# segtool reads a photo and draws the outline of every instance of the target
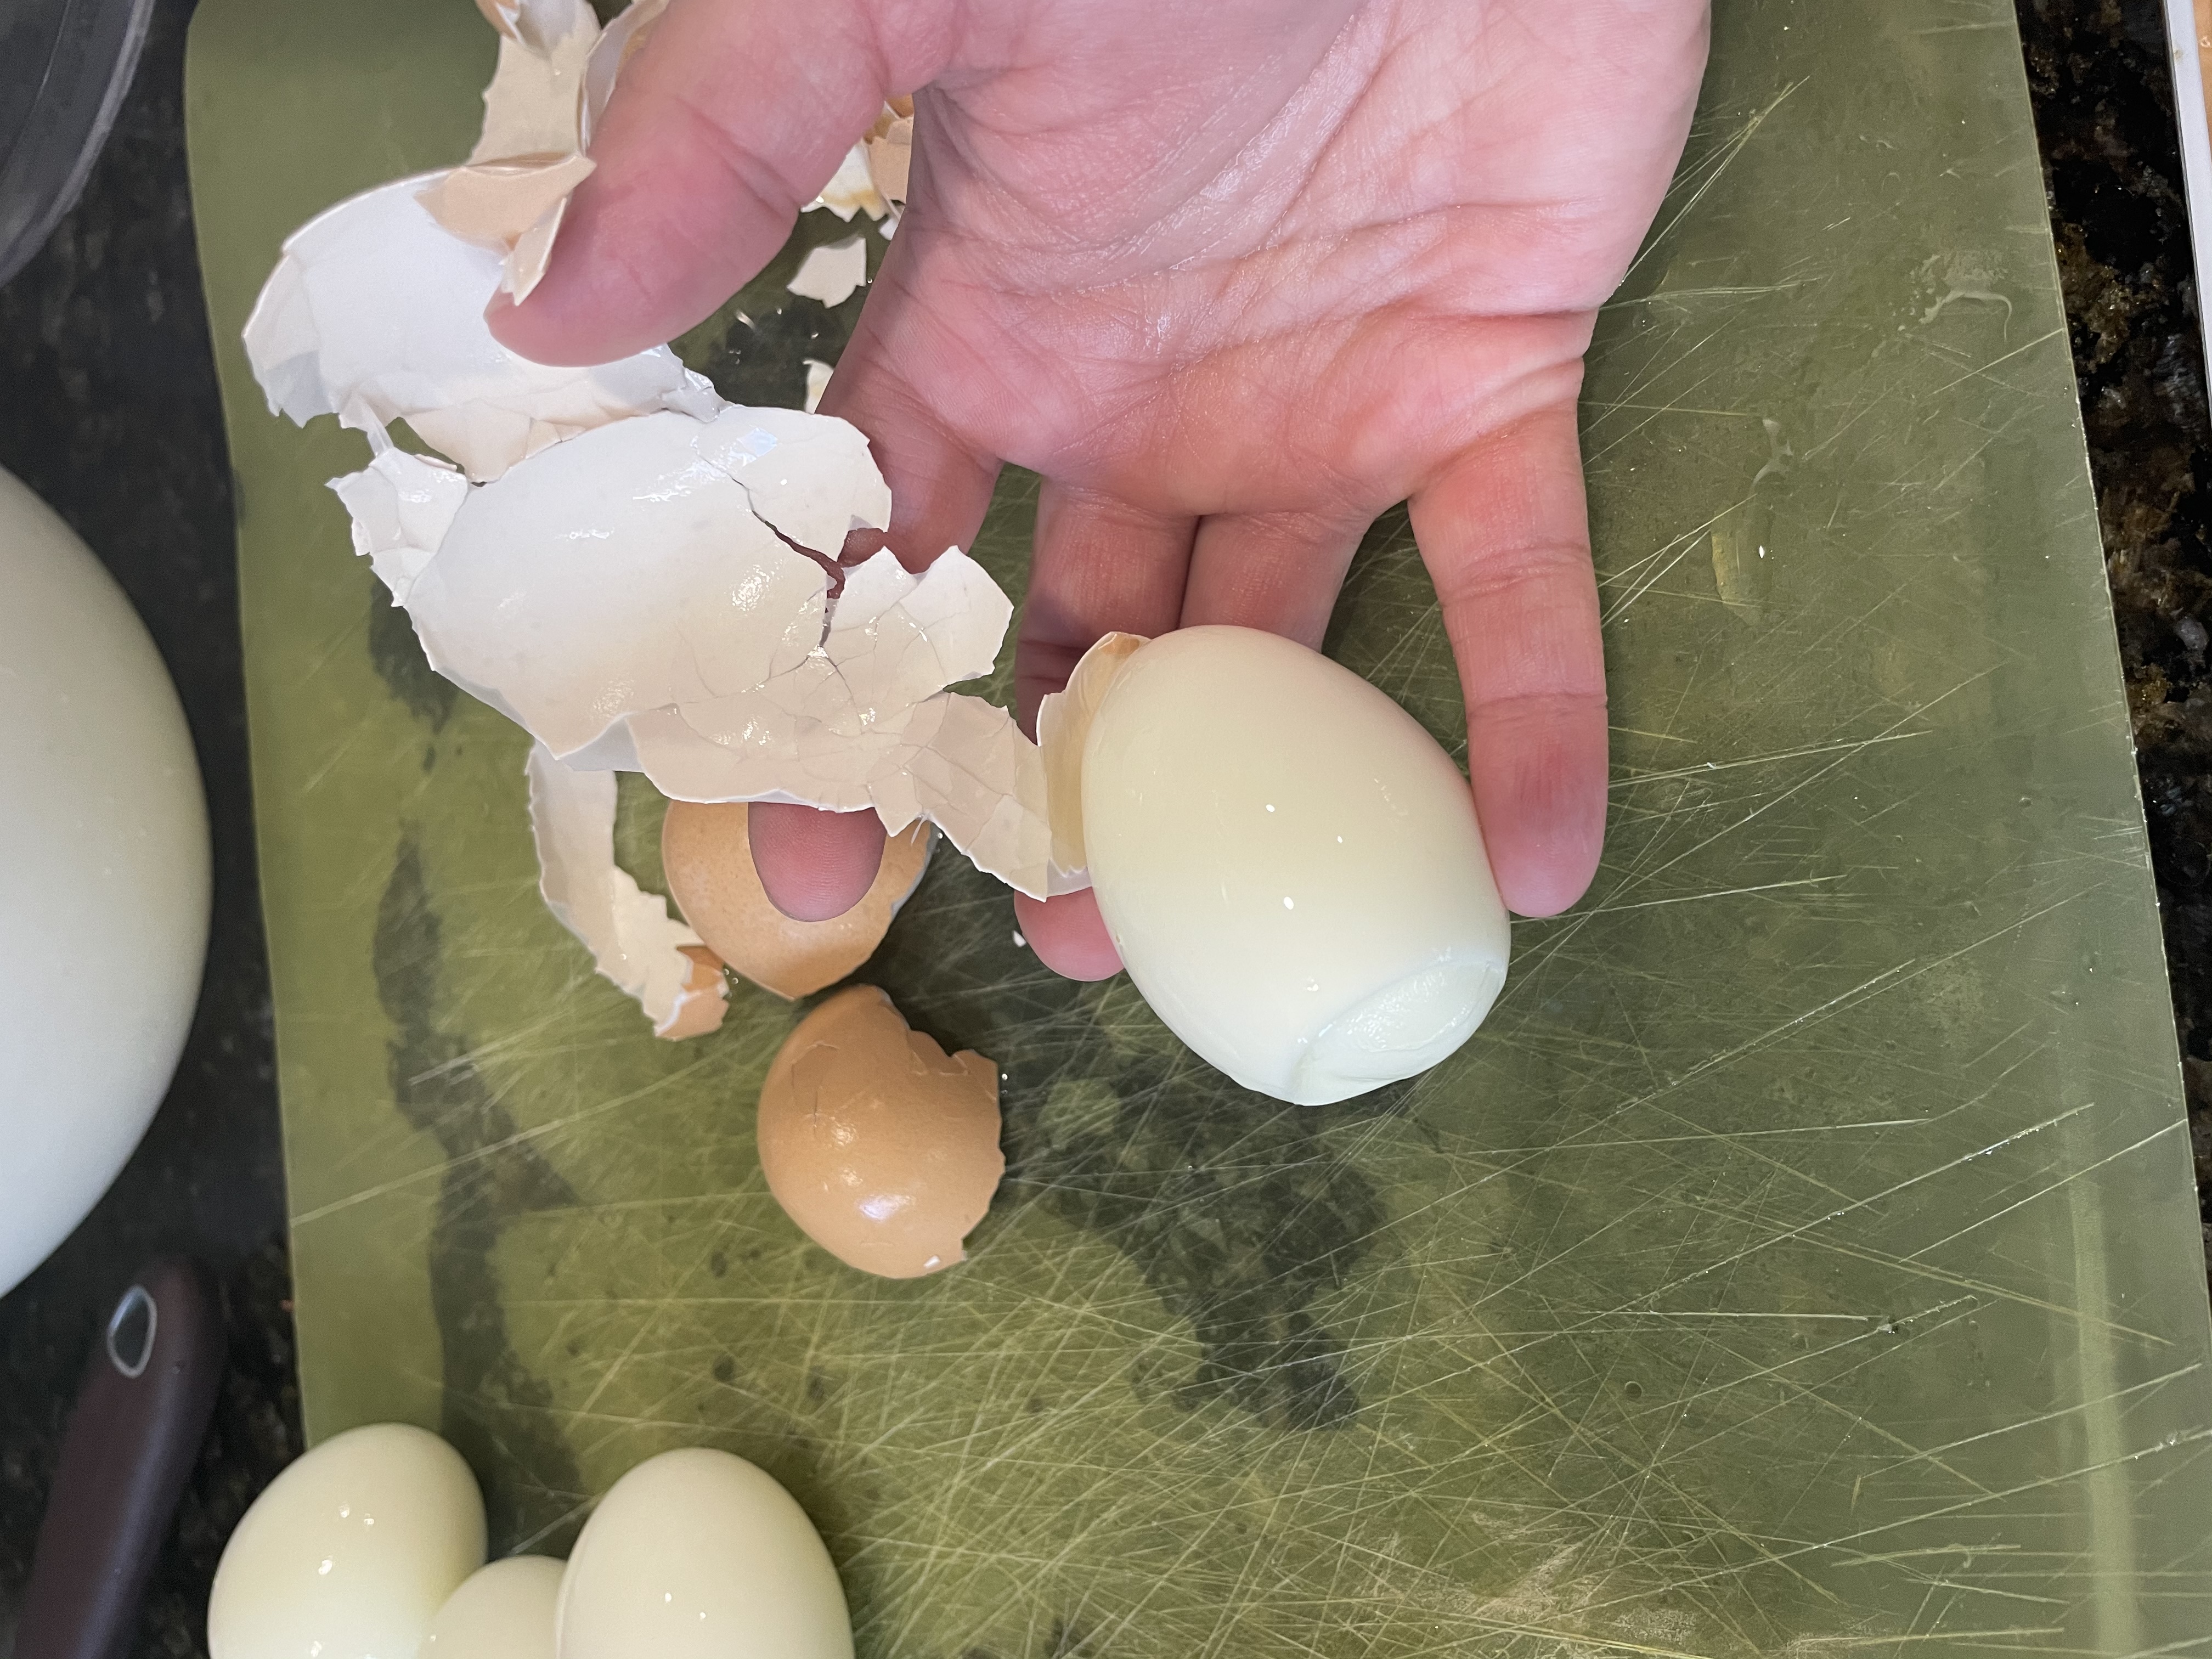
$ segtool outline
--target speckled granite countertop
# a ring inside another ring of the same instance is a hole
[[[131,1650],[137,1656],[202,1655],[204,1591],[223,1540],[254,1492],[298,1449],[277,1125],[247,783],[228,466],[191,234],[182,146],[181,79],[189,0],[156,0],[156,21],[131,97],[89,188],[45,252],[0,294],[0,460],[52,503],[110,565],[146,619],[179,683],[209,786],[217,844],[216,921],[210,977],[178,1082],[147,1139],[100,1208],[52,1259],[0,1304],[0,1655],[5,1654],[57,1441],[96,1322],[140,1261],[158,1248],[194,1251],[222,1278],[231,1346],[230,1378]],[[2160,13],[2157,0],[2018,0],[2132,707],[2185,1064],[2201,1200],[2212,1191],[2212,506],[2196,489],[2212,453]]]
[[[2208,627],[2212,627],[2212,501],[2197,487],[2212,462],[2203,364],[2161,9],[2154,0],[2018,0],[2020,15],[2133,720],[2185,1066],[2201,1209],[2212,1202],[2212,670],[2208,670]]]

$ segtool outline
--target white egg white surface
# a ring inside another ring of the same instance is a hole
[[[557,1626],[559,1659],[850,1659],[854,1652],[848,1610],[835,1566],[805,1511],[772,1477],[742,1458],[708,1449],[688,1449],[663,1454],[633,1468],[602,1499],[577,1541],[562,1582]]]
[[[556,1659],[556,1612],[564,1564],[549,1557],[523,1555],[491,1562],[476,1571],[456,1589],[436,1614],[418,1650],[416,1659]]]
[[[189,730],[162,661],[126,599],[86,547],[28,489],[0,471],[0,1294],[26,1276],[91,1208],[132,1151],[165,1092],[188,1029],[201,977],[209,916],[210,865],[204,805]]]
[[[252,1505],[224,1549],[213,1583],[208,1612],[208,1641],[214,1659],[412,1659],[439,1608],[484,1561],[485,1522],[481,1495],[465,1462],[442,1439],[411,1425],[363,1426],[331,1437],[287,1468]]]
[[[1131,977],[1153,1010],[1196,1053],[1244,1086],[1297,1104],[1327,1104],[1420,1073],[1453,1053],[1481,1023],[1504,981],[1510,938],[1464,776],[1433,738],[1385,694],[1324,656],[1274,635],[1244,629],[1198,626],[1159,637],[1133,653],[1112,682],[1091,722],[1081,766],[1083,839],[1101,913]]]

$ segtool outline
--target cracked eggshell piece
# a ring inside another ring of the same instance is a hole
[[[787,1000],[807,995],[850,975],[870,957],[925,872],[936,838],[930,825],[921,821],[887,840],[878,872],[864,896],[846,913],[826,921],[809,923],[787,916],[765,894],[750,854],[747,803],[708,804],[672,801],[663,823],[662,855],[671,894],[684,918],[720,959],[741,975]]]
[[[854,1647],[848,1610],[836,1567],[804,1510],[774,1479],[753,1464],[723,1451],[695,1448],[666,1452],[632,1468],[602,1498],[578,1540],[562,1578],[556,1625],[559,1659],[852,1659]]]
[[[750,692],[802,666],[819,641],[829,580],[821,565],[783,543],[756,514],[746,489],[700,452],[712,428],[677,413],[616,422],[519,465],[498,481],[470,491],[438,549],[413,580],[407,607],[433,667],[513,717],[564,759],[585,749],[627,714]]]
[[[545,1556],[523,1555],[491,1562],[476,1571],[457,1589],[440,1609],[417,1650],[416,1659],[556,1659],[555,1628],[558,1595],[565,1564]]]
[[[486,112],[479,140],[466,162],[421,192],[426,209],[452,234],[502,256],[499,287],[520,302],[528,297],[544,274],[570,195],[596,165],[585,152],[621,71],[665,8],[666,0],[636,0],[602,31],[586,0],[479,0],[479,9],[501,35],[495,77],[483,95]]]
[[[498,477],[522,459],[563,439],[634,416],[673,408],[709,420],[722,405],[708,381],[688,370],[665,345],[605,366],[568,368],[538,365],[507,350],[490,336],[483,312],[501,283],[501,256],[450,234],[417,198],[445,176],[436,173],[391,183],[337,204],[292,234],[243,331],[249,360],[272,409],[302,424],[323,413],[380,439],[386,423],[404,418],[425,441],[479,482]]]
[[[908,199],[912,153],[914,123],[910,112],[884,125],[881,134],[872,134],[865,143],[870,176],[878,193],[895,208],[903,205]]]
[[[586,145],[605,112],[623,69],[643,46],[666,9],[667,0],[631,0],[631,3],[605,27],[592,50],[586,69],[584,137]]]
[[[383,1424],[354,1429],[323,1442],[282,1471],[254,1502],[225,1545],[208,1603],[207,1635],[211,1659],[376,1659],[414,1653],[442,1605],[484,1561],[486,1532],[483,1506],[475,1480],[458,1453],[438,1437],[410,1425]]]
[[[964,1260],[963,1239],[985,1213],[1004,1171],[997,1066],[972,1050],[948,1056],[931,1037],[911,1030],[884,992],[857,985],[829,998],[792,1031],[770,1064],[759,1101],[758,1145],[763,1171],[778,1203],[809,1237],[848,1266],[886,1278],[909,1279],[937,1272]]]
[[[1382,691],[1315,651],[1258,630],[1206,625],[1163,635],[1127,655],[1091,719],[1080,769],[1084,845],[1102,916],[1133,981],[1157,1014],[1196,1053],[1243,1085],[1296,1104],[1327,1104],[1420,1073],[1452,1054],[1481,1023],[1505,980],[1510,937],[1465,778],[1433,738]]]
[[[718,1028],[726,1010],[727,991],[719,963],[689,926],[669,916],[664,899],[645,892],[615,861],[613,848],[617,784],[611,772],[573,772],[540,744],[534,744],[526,763],[532,826],[541,870],[540,891],[551,914],[591,951],[598,971],[640,1003],[659,1036],[673,1040]]]
[[[386,457],[334,486],[356,509],[356,544],[406,583],[406,606],[433,667],[523,726],[572,768],[641,769],[671,798],[702,801],[779,799],[842,811],[873,806],[893,834],[927,816],[982,868],[1032,892],[1048,884],[1042,763],[1002,709],[944,688],[990,672],[1012,614],[1011,602],[981,568],[955,548],[912,574],[887,550],[847,570],[833,603],[826,568],[786,540],[834,553],[850,530],[886,522],[890,500],[860,434],[846,422],[798,411],[727,408],[709,424],[668,412],[595,429],[463,495],[437,545],[422,548],[455,492],[423,462]]]
[[[1038,744],[1044,766],[1054,867],[1069,884],[1054,890],[1071,891],[1089,884],[1082,823],[1081,771],[1084,747],[1094,717],[1109,686],[1129,658],[1148,641],[1146,636],[1118,632],[1104,635],[1085,653],[1062,691],[1043,697],[1037,715]]]
[[[1042,760],[1001,708],[943,688],[989,672],[1012,616],[1011,602],[981,568],[955,548],[915,575],[886,550],[848,570],[833,602],[824,567],[783,539],[835,550],[852,528],[884,523],[890,502],[861,436],[846,422],[792,410],[727,408],[711,423],[667,412],[592,430],[476,489],[434,462],[392,450],[332,486],[354,512],[354,543],[404,604],[434,667],[528,730],[574,769],[641,769],[671,798],[702,802],[776,799],[842,811],[873,807],[893,834],[925,816],[981,867],[1033,894],[1050,883]]]
[[[496,72],[483,94],[485,115],[479,139],[466,162],[422,191],[423,205],[447,230],[503,257],[500,288],[519,301],[527,297],[544,274],[570,193],[595,167],[583,151],[587,139],[586,79],[601,29],[586,0],[479,0],[479,8],[501,34]]]
[[[887,101],[866,133],[851,147],[809,209],[826,209],[848,222],[858,211],[866,210],[872,219],[882,220],[906,202],[909,181],[913,132],[914,103],[910,97],[902,95]]]
[[[867,281],[865,237],[857,234],[837,242],[816,246],[809,250],[794,276],[787,283],[787,289],[796,295],[814,299],[828,307],[840,305]]]
[[[351,539],[357,556],[367,557],[398,605],[405,606],[415,579],[437,550],[471,489],[464,475],[447,463],[388,447],[378,454],[368,469],[330,481],[329,486],[349,511]]]
[[[858,211],[866,211],[872,219],[881,219],[890,208],[875,186],[869,164],[866,138],[851,147],[809,209],[826,209],[842,221],[850,222]]]
[[[586,0],[522,0],[519,5],[479,0],[479,8],[501,35],[495,75],[483,94],[485,113],[479,137],[465,165],[530,158],[545,159],[581,151],[584,138],[586,69],[602,33],[595,14]]]

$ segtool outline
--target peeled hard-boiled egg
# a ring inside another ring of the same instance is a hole
[[[211,1659],[380,1659],[413,1656],[443,1604],[484,1561],[485,1520],[480,1492],[464,1460],[440,1437],[411,1425],[386,1424],[356,1428],[325,1441],[283,1471],[250,1508],[223,1550],[207,1612]]]
[[[1330,1103],[1419,1073],[1451,1054],[1481,1023],[1504,981],[1510,938],[1465,777],[1431,736],[1383,692],[1315,651],[1256,629],[1201,625],[1133,647],[1113,635],[1097,647],[1111,680],[1086,694],[1088,721],[1047,750],[1080,738],[1080,839],[1103,918],[1131,978],[1154,1011],[1195,1052],[1243,1085],[1297,1104]]]
[[[208,826],[191,735],[162,660],[122,592],[64,523],[9,474],[0,474],[0,1294],[14,1287],[76,1226],[124,1164],[161,1100],[191,1021],[207,939],[210,884]],[[120,946],[117,972],[93,967]]]
[[[609,1491],[582,1531],[562,1580],[556,1641],[561,1659],[850,1659],[854,1650],[848,1612],[836,1568],[805,1511],[772,1477],[745,1460],[710,1449],[688,1449],[665,1453],[632,1468]]]
[[[1004,1171],[997,1066],[973,1050],[949,1055],[927,1035],[912,1030],[884,991],[856,985],[825,1000],[793,1030],[770,1063],[759,1102],[758,1152],[771,1191],[792,1219],[815,1242],[849,1266],[887,1278],[915,1279],[963,1261],[964,1237],[983,1217]]]
[[[556,1615],[564,1564],[550,1558],[525,1555],[495,1561],[477,1571],[456,1589],[436,1614],[417,1651],[416,1659],[556,1659]]]

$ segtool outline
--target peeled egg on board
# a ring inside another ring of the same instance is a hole
[[[1100,647],[1126,653],[1081,733],[1081,842],[1103,918],[1131,978],[1154,1011],[1193,1050],[1243,1086],[1297,1104],[1328,1104],[1419,1073],[1455,1052],[1483,1020],[1505,980],[1510,936],[1465,777],[1429,733],[1384,693],[1328,658],[1272,634],[1204,625],[1163,635],[1133,650],[1110,639]]]
[[[437,1436],[409,1425],[385,1424],[353,1429],[321,1443],[283,1470],[248,1510],[226,1546],[211,1588],[207,1630],[211,1659],[382,1659],[414,1655],[447,1599],[484,1562],[485,1515],[477,1484],[459,1455]]]
[[[491,1562],[476,1571],[456,1589],[436,1614],[417,1651],[416,1659],[556,1659],[556,1616],[564,1563],[549,1557],[523,1555]]]
[[[805,1511],[772,1477],[746,1461],[716,1449],[689,1449],[664,1453],[632,1468],[605,1494],[581,1533],[562,1578],[557,1620],[559,1659],[852,1659],[854,1650],[848,1611],[835,1565]]]

